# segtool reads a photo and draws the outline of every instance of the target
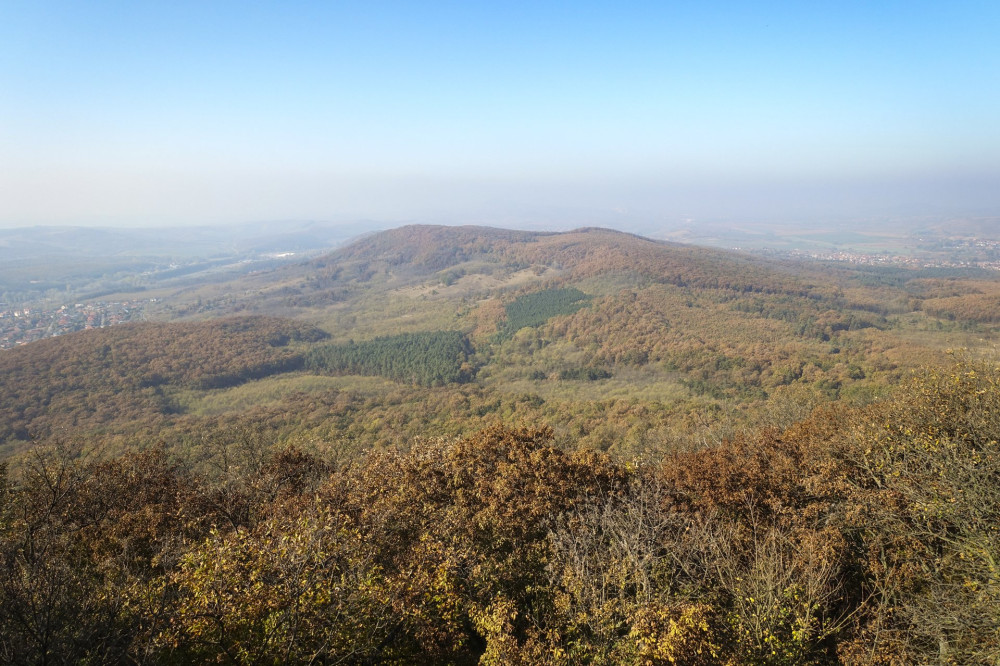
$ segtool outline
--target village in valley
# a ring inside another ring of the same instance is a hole
[[[144,308],[154,298],[118,302],[100,301],[62,305],[55,309],[24,305],[15,306],[0,302],[0,349],[8,349],[37,340],[76,331],[111,326],[130,321],[143,320]]]

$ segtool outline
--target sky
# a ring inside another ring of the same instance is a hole
[[[64,225],[153,226],[296,220],[383,220],[565,225],[620,220],[669,224],[678,220],[829,220],[867,216],[1000,214],[1000,3],[963,1],[797,2],[379,2],[224,2],[77,2],[0,0],[0,226]]]

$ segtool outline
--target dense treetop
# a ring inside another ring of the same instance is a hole
[[[395,336],[379,337],[367,342],[319,346],[310,351],[305,360],[305,368],[310,371],[340,374],[375,375],[426,386],[440,386],[450,383],[471,380],[472,368],[469,364],[472,347],[467,337],[459,331],[435,331],[422,333],[406,333]]]
[[[502,339],[511,337],[524,327],[541,325],[556,315],[572,314],[582,306],[587,295],[575,288],[551,288],[524,294],[507,304],[505,308],[505,318],[501,325],[498,335]]]
[[[993,365],[967,362],[905,382],[890,398],[860,408],[823,408],[786,430],[750,430],[720,445],[645,462],[553,447],[551,429],[494,426],[459,438],[416,440],[409,451],[372,452],[350,464],[338,465],[295,448],[276,445],[266,429],[247,427],[217,431],[194,458],[175,458],[159,447],[110,459],[91,459],[64,445],[36,449],[3,471],[0,488],[0,659],[9,664],[110,663],[683,664],[797,664],[994,663],[1000,656],[998,637],[1000,522],[1000,371]]]

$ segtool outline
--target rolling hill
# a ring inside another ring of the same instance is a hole
[[[0,393],[6,414],[2,440],[7,452],[25,448],[30,437],[101,435],[117,447],[146,446],[156,441],[189,448],[193,433],[250,422],[264,425],[276,440],[333,448],[346,457],[371,447],[407,446],[414,436],[456,435],[497,422],[552,425],[558,446],[610,450],[623,455],[647,455],[717,442],[752,424],[785,425],[820,404],[835,401],[863,404],[884,393],[912,370],[941,363],[949,347],[989,348],[995,338],[990,305],[1000,292],[992,275],[956,276],[925,271],[767,261],[736,253],[655,241],[622,232],[590,228],[560,234],[476,227],[409,226],[366,236],[326,256],[229,281],[190,286],[160,293],[159,323],[84,332],[28,345],[1,355]]]
[[[161,293],[161,320],[72,333],[0,352],[0,662],[128,663],[787,664],[989,663],[998,659],[1000,374],[994,362],[968,358],[995,350],[997,278],[987,273],[771,262],[592,228],[554,235],[478,228],[409,227],[370,236],[325,257],[232,280],[190,284]],[[945,351],[953,345],[970,348],[957,363]]]

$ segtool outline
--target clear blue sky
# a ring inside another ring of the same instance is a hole
[[[934,212],[1000,214],[1000,2],[521,2],[64,2],[0,0],[0,226],[59,224],[160,225],[291,219],[425,219],[491,221],[627,214],[651,219],[809,217]]]

